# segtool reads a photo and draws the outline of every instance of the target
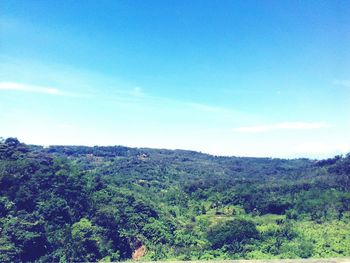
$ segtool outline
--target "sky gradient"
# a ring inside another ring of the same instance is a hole
[[[182,1],[156,0],[146,1],[13,1],[5,0],[0,5],[0,137],[17,137],[25,143],[47,145],[57,144],[82,145],[117,145],[195,150],[218,155],[283,157],[289,158],[300,157],[323,158],[350,151],[350,1]]]

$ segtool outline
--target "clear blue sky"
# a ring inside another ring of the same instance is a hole
[[[27,143],[41,144],[124,145],[128,146],[189,149],[220,155],[321,158],[350,151],[350,1],[227,1],[223,0],[197,1],[166,0],[73,1],[15,1],[5,0],[0,5],[0,137],[14,136]]]

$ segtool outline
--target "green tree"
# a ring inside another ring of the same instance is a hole
[[[253,222],[241,219],[236,219],[226,222],[217,224],[217,225],[210,229],[207,235],[212,248],[217,249],[222,247],[227,246],[230,251],[237,252],[241,249],[243,245],[250,242],[251,240],[259,238],[259,233],[256,228],[255,224]]]
[[[73,246],[72,257],[70,260],[75,261],[96,261],[101,258],[100,245],[102,241],[98,234],[98,228],[92,225],[91,221],[83,217],[81,220],[73,224],[71,230],[71,234]]]

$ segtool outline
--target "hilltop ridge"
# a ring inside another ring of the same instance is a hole
[[[55,261],[115,261],[132,259],[135,251],[142,251],[141,260],[195,260],[309,258],[350,257],[350,154],[322,160],[296,159],[284,159],[213,156],[192,151],[138,148],[131,148],[120,146],[103,147],[69,146],[56,146],[46,147],[23,144],[12,137],[0,142],[0,261],[35,261],[40,262]]]

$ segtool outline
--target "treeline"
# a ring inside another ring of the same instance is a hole
[[[319,161],[305,159],[285,160],[281,159],[259,158],[221,157],[189,151],[127,148],[122,146],[110,147],[56,146],[46,148],[20,143],[15,137],[0,141],[0,262],[63,262],[116,261],[131,259],[156,260],[176,259],[180,260],[258,258],[294,258],[350,256],[350,155]]]

